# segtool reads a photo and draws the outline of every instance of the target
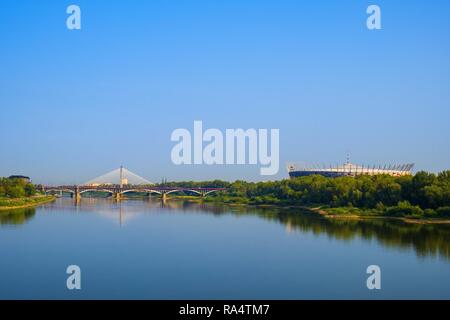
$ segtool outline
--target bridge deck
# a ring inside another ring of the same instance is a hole
[[[122,194],[134,191],[139,192],[154,193],[152,192],[158,193],[162,195],[173,193],[178,191],[185,192],[192,192],[204,196],[219,191],[223,191],[227,188],[199,187],[192,188],[186,187],[178,187],[156,186],[141,186],[143,185],[135,186],[129,185],[125,186],[113,185],[94,186],[78,185],[49,186],[42,185],[37,187],[44,192],[56,191],[63,192],[70,192],[78,195],[85,192],[92,191],[98,191],[109,192],[113,194]]]

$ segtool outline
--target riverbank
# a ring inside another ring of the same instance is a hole
[[[416,216],[411,217],[403,216],[398,217],[385,215],[381,212],[374,209],[347,208],[343,207],[335,208],[311,207],[303,207],[305,209],[318,214],[324,217],[332,219],[387,219],[404,221],[404,222],[416,224],[450,224],[450,219],[448,218],[437,217],[431,218],[433,217],[420,216],[422,217]]]
[[[32,197],[12,198],[0,198],[0,211],[1,211],[26,208],[31,207],[54,201],[57,198],[53,196],[30,196]]]
[[[373,218],[399,220],[410,223],[421,224],[450,224],[450,218],[444,217],[438,217],[425,213],[420,215],[416,214],[409,216],[407,210],[402,214],[396,211],[397,216],[393,215],[389,215],[389,208],[381,209],[373,209],[350,207],[331,207],[323,205],[306,206],[280,202],[276,204],[253,203],[246,201],[238,201],[241,199],[227,199],[233,201],[225,201],[221,198],[200,198],[197,196],[174,196],[169,199],[196,202],[208,203],[233,207],[246,207],[265,208],[296,209],[305,210],[315,214],[318,214],[324,217],[332,219],[364,219]]]

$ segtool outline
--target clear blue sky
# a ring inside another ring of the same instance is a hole
[[[288,176],[283,165],[288,161],[328,163],[344,162],[348,149],[353,162],[367,164],[416,162],[416,170],[439,171],[450,167],[450,1],[297,1],[274,0],[218,1],[102,1],[8,0],[0,3],[0,175],[29,174],[36,183],[80,183],[122,165],[153,181],[191,179],[198,180],[215,178],[261,180],[258,166],[174,166],[170,159],[170,133],[177,128],[192,128],[193,120],[202,120],[207,128],[280,128],[280,173],[274,179]],[[369,31],[366,27],[366,9],[369,4],[379,4],[382,11],[382,31]],[[69,31],[66,27],[66,7],[71,4],[80,5],[82,12],[82,31]]]

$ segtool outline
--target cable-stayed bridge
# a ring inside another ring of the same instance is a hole
[[[83,193],[92,192],[102,192],[109,193],[115,199],[119,200],[129,193],[135,192],[151,194],[157,194],[161,196],[163,200],[170,194],[174,193],[187,192],[191,194],[195,194],[201,197],[204,197],[215,192],[225,190],[225,188],[199,188],[177,187],[158,186],[152,183],[148,180],[138,175],[123,167],[121,167],[112,171],[88,181],[83,184],[79,185],[48,186],[44,185],[39,186],[44,193],[60,193],[67,192],[77,199],[81,198]]]
[[[120,168],[111,171],[105,174],[95,178],[89,181],[84,183],[83,185],[91,186],[108,185],[153,185],[153,183],[146,179],[136,174],[121,166]]]

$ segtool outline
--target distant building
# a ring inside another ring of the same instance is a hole
[[[30,177],[21,175],[12,175],[7,178],[12,179],[18,179],[23,181],[27,183],[31,183],[31,181]]]
[[[327,177],[354,176],[365,175],[373,176],[374,175],[381,175],[400,176],[411,175],[411,171],[414,165],[414,164],[389,165],[379,166],[371,166],[357,165],[346,162],[346,164],[328,167],[315,165],[309,166],[304,165],[288,164],[288,173],[291,178],[313,175],[321,175]]]
[[[94,183],[85,184],[85,186],[93,187],[106,186],[113,186],[113,184],[111,183],[98,183],[92,182]]]

